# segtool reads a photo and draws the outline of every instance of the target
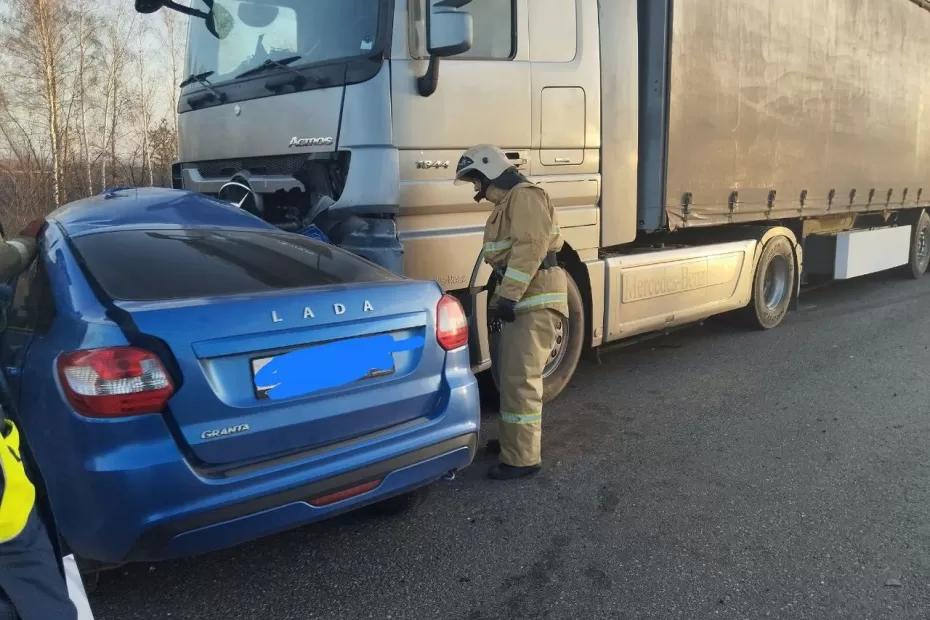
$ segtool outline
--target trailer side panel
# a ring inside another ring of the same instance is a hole
[[[670,229],[928,205],[930,201],[930,40],[930,11],[908,0],[688,0],[674,3],[669,102],[669,138],[665,203]]]

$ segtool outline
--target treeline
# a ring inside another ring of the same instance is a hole
[[[170,185],[170,165],[177,153],[176,88],[182,71],[183,19],[169,10],[147,18],[136,14],[131,0],[6,0],[0,8],[0,137],[0,221],[9,232],[67,202],[98,193],[109,186]]]

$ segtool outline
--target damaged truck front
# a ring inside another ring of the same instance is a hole
[[[389,69],[385,56],[390,44],[393,13],[390,0],[341,0],[337,2],[293,2],[285,4],[195,0],[189,8],[206,18],[190,20],[188,56],[179,105],[181,161],[173,169],[173,186],[226,199],[283,229],[321,237],[397,272],[403,272],[403,251],[397,237],[396,220],[399,199],[397,150],[391,146],[391,99]]]

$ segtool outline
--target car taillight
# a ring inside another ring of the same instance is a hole
[[[173,383],[160,359],[155,354],[142,349],[130,347],[115,347],[74,352],[61,355],[58,361],[60,379],[67,398],[77,412],[90,417],[111,418],[161,412],[174,392]]]
[[[437,313],[437,339],[442,348],[449,351],[465,346],[468,342],[468,322],[463,308],[459,301],[450,295],[444,295],[438,304]]]

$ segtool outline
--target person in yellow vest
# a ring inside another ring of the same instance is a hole
[[[35,511],[36,491],[25,470],[22,455],[22,439],[16,425],[7,418],[3,406],[4,399],[0,397],[0,619],[17,618],[24,620],[68,619],[77,618],[77,612],[69,597],[66,583],[46,530]],[[35,235],[38,231],[37,225],[22,236],[5,242],[0,230],[0,284],[10,281],[30,265],[35,255]],[[5,384],[0,375],[0,390],[4,390]]]
[[[491,303],[493,312],[503,323],[497,361],[500,392],[500,463],[490,469],[489,477],[506,481],[536,474],[542,467],[541,447],[544,368],[553,348],[559,321],[568,316],[567,279],[556,258],[563,245],[556,214],[545,191],[527,180],[499,148],[487,144],[470,148],[461,158],[457,166],[456,183],[472,183],[476,191],[475,201],[490,200],[495,206],[485,226],[483,258],[496,272],[499,281]]]

